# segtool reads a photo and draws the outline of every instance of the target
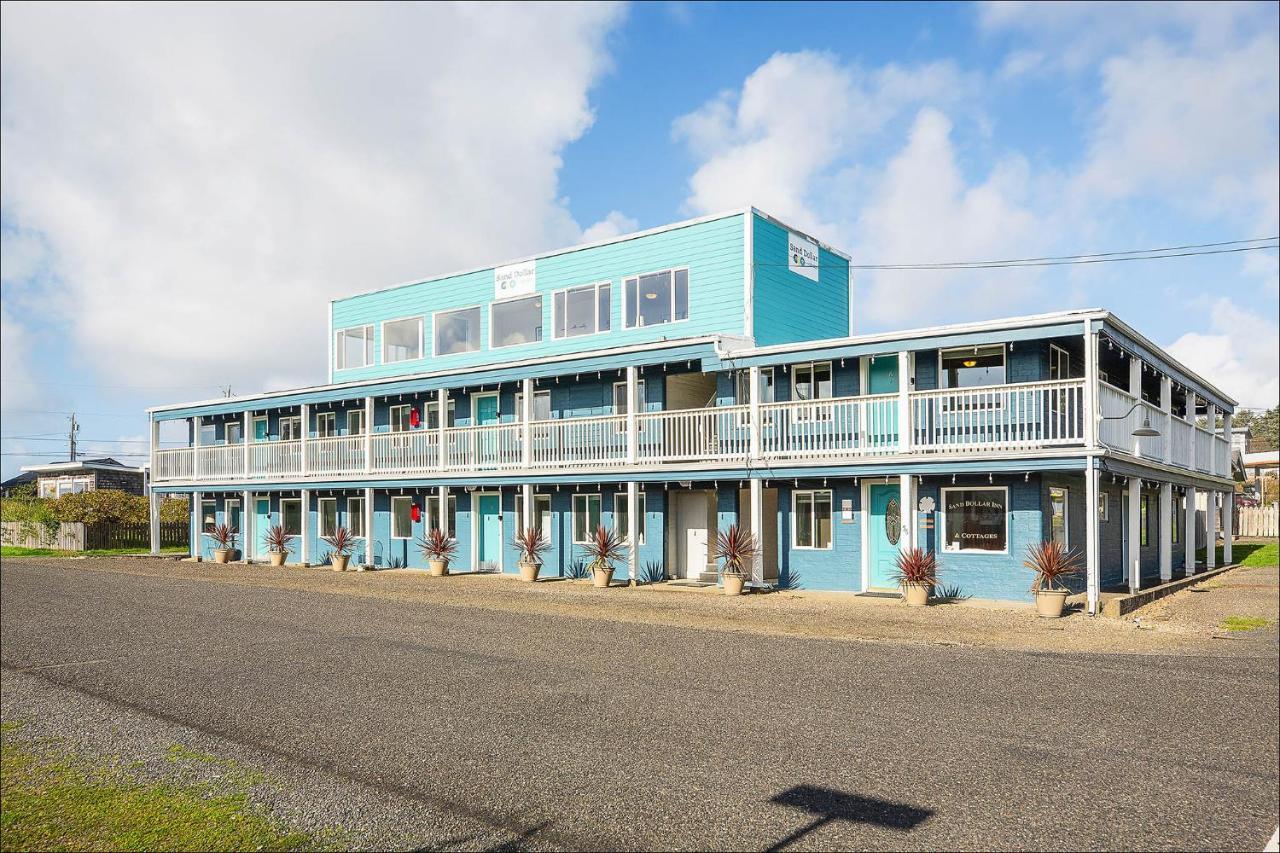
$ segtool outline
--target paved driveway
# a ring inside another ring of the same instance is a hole
[[[403,825],[406,843],[422,846],[481,846],[493,843],[570,848],[1168,848],[1261,849],[1277,820],[1277,661],[1274,654],[1217,656],[1083,655],[931,645],[851,642],[607,621],[582,615],[561,617],[81,569],[75,563],[8,560],[0,573],[0,649],[6,678],[37,679],[92,695],[128,712],[187,726],[358,788],[364,796],[414,804]]]

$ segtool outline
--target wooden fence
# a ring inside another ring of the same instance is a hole
[[[1280,536],[1280,508],[1274,506],[1270,507],[1238,507],[1235,512],[1235,535],[1243,537],[1275,537]]]
[[[124,523],[102,522],[92,524],[63,522],[53,529],[37,523],[5,521],[0,526],[0,537],[6,545],[31,548],[46,548],[75,551],[101,549],[127,549],[148,550],[150,546],[150,531],[147,523]],[[190,529],[188,522],[160,523],[160,547],[188,546]]]

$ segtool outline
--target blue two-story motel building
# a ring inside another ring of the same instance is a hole
[[[872,335],[851,335],[857,310],[849,256],[753,208],[693,220],[507,263],[363,293],[331,302],[327,385],[151,408],[153,495],[191,495],[194,554],[209,557],[211,525],[226,521],[241,532],[244,558],[264,559],[264,530],[279,523],[296,536],[292,562],[325,563],[330,548],[322,537],[343,525],[360,538],[354,562],[378,568],[425,566],[416,543],[431,526],[443,526],[461,544],[457,568],[516,572],[512,536],[527,523],[541,524],[553,543],[543,574],[565,575],[582,556],[579,546],[599,523],[616,528],[635,545],[617,580],[714,579],[716,532],[736,523],[758,532],[763,548],[753,583],[857,592],[891,588],[898,550],[918,545],[938,552],[941,582],[978,598],[1027,599],[1031,573],[1021,565],[1028,545],[1055,538],[1084,553],[1090,604],[1106,586],[1144,584],[1194,569],[1196,529],[1230,515],[1228,445],[1214,424],[1230,425],[1234,401],[1106,310],[1082,310]],[[188,448],[158,449],[162,421],[185,421]]]

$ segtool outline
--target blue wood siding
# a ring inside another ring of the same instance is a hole
[[[383,377],[455,367],[459,368],[676,338],[721,334],[743,335],[745,277],[743,217],[742,213],[601,246],[547,256],[537,259],[537,292],[543,293],[543,340],[537,343],[489,349],[489,306],[494,300],[494,272],[492,268],[333,301],[332,335],[341,328],[373,324],[375,339],[375,364],[370,367],[334,371],[335,382]],[[689,268],[689,320],[628,330],[623,327],[624,277],[676,267]],[[611,281],[611,330],[607,333],[556,340],[552,337],[552,290]],[[478,351],[432,358],[432,312],[481,305],[481,347]],[[382,365],[381,322],[406,317],[423,317],[423,358]]]
[[[774,222],[753,213],[753,255],[755,267],[753,310],[755,340],[760,346],[849,336],[849,267],[845,259],[821,246],[819,250],[819,280],[815,282],[790,270],[788,266],[788,231]]]
[[[794,519],[792,514],[794,485],[778,485],[778,511],[779,585],[790,588],[822,590],[862,591],[861,518],[860,488],[850,480],[828,481],[826,488],[832,492],[833,509],[832,530],[833,548],[826,550],[792,548]],[[844,500],[852,500],[854,519],[849,524],[841,521],[841,507]],[[823,489],[822,481],[801,481],[798,490]]]

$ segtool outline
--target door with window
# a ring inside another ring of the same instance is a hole
[[[868,524],[869,562],[869,587],[881,589],[898,589],[896,561],[899,553],[902,530],[902,509],[900,503],[900,487],[895,484],[874,484],[869,487],[869,502],[870,508]]]
[[[473,460],[476,465],[483,468],[494,468],[500,463],[500,437],[497,430],[477,430],[472,432],[472,440]],[[495,392],[472,396],[473,422],[477,427],[494,426],[500,423],[499,397]]]
[[[253,539],[247,549],[255,559],[266,558],[267,548],[264,537],[272,525],[270,506],[270,499],[265,497],[258,497],[253,499],[254,509]]]
[[[866,446],[890,449],[898,444],[898,409],[896,399],[885,402],[872,405],[864,404],[865,412],[860,415],[860,420],[865,422]],[[869,360],[867,366],[867,395],[893,394],[898,392],[899,366],[897,357],[887,355]]]
[[[476,497],[477,531],[476,536],[477,541],[476,568],[480,570],[500,570],[502,565],[502,553],[503,539],[499,496],[495,494],[483,494]]]

